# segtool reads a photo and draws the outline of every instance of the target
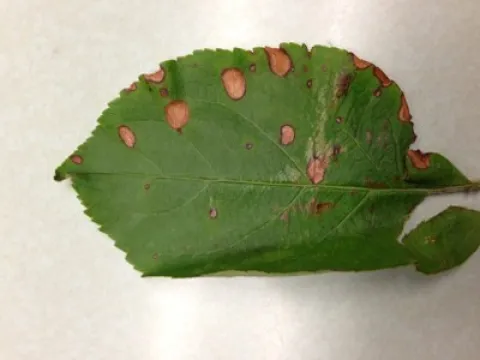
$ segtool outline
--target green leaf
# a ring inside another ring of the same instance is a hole
[[[252,51],[202,50],[181,58],[164,62],[156,73],[143,75],[110,104],[100,117],[92,136],[56,169],[55,180],[70,178],[88,214],[127,256],[127,260],[145,275],[185,277],[230,270],[283,273],[329,270],[358,271],[393,267],[421,262],[423,258],[397,240],[412,209],[428,195],[475,190],[480,186],[467,180],[448,160],[437,154],[426,154],[408,149],[415,138],[407,101],[400,88],[377,67],[344,50],[317,46],[311,49],[295,44],[282,44],[280,48],[256,48]],[[460,231],[456,237],[471,244],[466,231]],[[450,222],[455,225],[463,219],[454,212]],[[452,253],[445,253],[443,260],[447,261]]]
[[[476,251],[480,244],[480,212],[474,211],[452,206],[438,215],[428,221],[422,223],[405,237],[404,242],[405,246],[412,252],[413,256],[416,260],[416,266],[419,271],[429,274],[436,273],[452,268],[466,261],[468,257]]]

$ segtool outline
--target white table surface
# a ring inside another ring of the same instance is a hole
[[[199,48],[270,45],[285,41],[329,44],[349,49],[380,66],[406,90],[422,150],[442,152],[471,177],[480,178],[480,63],[480,2],[476,0],[320,0],[314,1],[144,0],[136,2],[129,0],[0,0],[0,167],[0,360],[190,359],[220,360],[372,360],[439,359],[472,360],[480,358],[480,251],[458,270],[431,278],[420,275],[408,268],[360,274],[329,274],[293,277],[257,278],[253,277],[174,280],[162,278],[143,279],[124,260],[124,255],[88,219],[68,182],[55,183],[52,178],[54,168],[89,134],[106,103],[141,73],[154,70],[159,62]],[[409,227],[453,203],[480,209],[480,195],[440,197],[421,205],[411,220]]]

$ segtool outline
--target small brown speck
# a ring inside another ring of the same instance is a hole
[[[308,72],[308,66],[307,65],[303,65],[303,70],[304,72]]]
[[[160,96],[163,97],[168,97],[169,93],[167,88],[161,88],[160,91]]]
[[[145,183],[147,184],[144,184],[144,188],[145,190],[149,190],[151,185],[149,183]]]
[[[335,144],[334,146],[333,144],[332,158],[335,162],[337,160],[338,156],[341,152],[341,146],[339,144]]]
[[[308,88],[311,88],[312,86],[312,79],[308,79],[306,84]]]
[[[373,93],[374,96],[376,97],[380,97],[382,93],[381,90],[381,88],[377,88]]]
[[[289,145],[294,142],[295,136],[295,131],[293,127],[289,125],[283,125],[280,130],[280,141],[282,145]]]
[[[224,88],[230,98],[234,100],[239,100],[245,95],[246,91],[246,81],[244,76],[241,70],[236,68],[230,68],[223,71],[221,77]]]
[[[74,164],[79,165],[83,163],[83,158],[79,155],[75,155],[77,154],[70,156],[70,159]]]
[[[136,140],[135,134],[133,132],[128,126],[122,125],[118,127],[118,134],[120,138],[125,145],[130,148],[132,148],[135,146]]]
[[[284,211],[281,215],[280,218],[282,221],[287,222],[288,222],[289,218],[289,214],[288,211]]]
[[[186,125],[189,120],[189,109],[188,105],[185,101],[181,100],[173,100],[169,104],[165,106],[165,111],[166,119],[169,125],[175,130],[180,131]]]
[[[245,147],[247,150],[251,150],[253,148],[253,144],[251,143],[247,143],[246,142]]]
[[[255,64],[251,64],[249,67],[249,69],[251,72],[255,72],[256,70],[256,65]]]
[[[163,81],[165,74],[164,70],[161,68],[155,72],[148,74],[144,74],[144,77],[147,82],[156,83],[160,83]]]
[[[216,219],[218,215],[216,208],[211,208],[209,211],[209,217],[212,219]]]
[[[286,76],[293,66],[290,58],[286,52],[282,49],[277,48],[265,47],[265,51],[267,55],[270,68],[273,73],[281,77]]]
[[[125,89],[126,91],[131,92],[135,91],[137,89],[137,85],[134,81],[129,87]]]
[[[158,260],[159,256],[158,257],[158,253],[154,253],[152,256],[153,261],[154,260]]]
[[[339,124],[341,124],[343,122],[343,118],[341,117],[337,117],[336,119],[336,123]]]
[[[371,144],[372,143],[372,139],[373,137],[372,132],[368,131],[366,133],[366,140],[367,144]]]

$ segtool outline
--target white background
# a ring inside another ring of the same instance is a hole
[[[105,105],[142,72],[156,70],[158,62],[206,47],[249,47],[291,41],[331,45],[347,48],[382,67],[406,92],[419,136],[418,145],[425,151],[441,151],[472,178],[480,178],[480,25],[480,2],[476,0],[381,0],[253,1],[205,0],[199,1],[123,0],[0,0],[0,360],[140,359],[271,360],[369,360],[440,359],[471,360],[480,358],[480,250],[463,266],[447,274],[427,278],[408,268],[370,273],[261,278],[142,279],[124,260],[124,255],[88,219],[68,182],[53,183],[54,168],[89,134]],[[410,226],[454,203],[480,209],[480,195],[434,198],[416,211]]]

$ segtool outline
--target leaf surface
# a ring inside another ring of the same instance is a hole
[[[289,43],[277,48],[256,48],[252,51],[202,50],[176,60],[164,61],[156,73],[143,75],[110,104],[100,117],[92,136],[73,153],[56,171],[56,180],[70,178],[88,214],[127,256],[127,260],[145,275],[188,277],[229,270],[283,273],[328,270],[360,271],[393,267],[415,263],[422,269],[431,267],[425,256],[402,244],[398,238],[411,211],[428,195],[477,189],[479,185],[471,182],[443,156],[409,149],[415,137],[407,100],[400,88],[377,67],[344,50],[317,46],[309,50],[304,46]],[[449,222],[460,229],[457,237],[468,244],[474,239],[462,226],[465,215],[461,209],[449,211]],[[456,243],[449,237],[453,250],[437,255],[449,262]],[[428,224],[435,230],[444,221],[440,219]]]

